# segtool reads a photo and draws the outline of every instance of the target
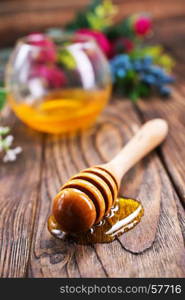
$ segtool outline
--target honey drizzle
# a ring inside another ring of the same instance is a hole
[[[88,232],[74,235],[64,233],[61,229],[59,224],[56,221],[53,216],[50,216],[48,220],[48,228],[51,234],[60,239],[64,239],[69,237],[75,240],[77,243],[82,244],[107,243],[112,242],[117,237],[131,229],[135,227],[140,221],[144,213],[143,205],[138,201],[134,199],[119,197],[115,203],[114,207],[112,207],[109,214],[101,221],[97,224],[92,227]]]

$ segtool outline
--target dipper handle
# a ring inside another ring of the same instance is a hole
[[[118,183],[119,183],[126,172],[130,169],[140,160],[157,146],[164,140],[167,135],[168,131],[168,125],[166,121],[162,119],[154,119],[145,123],[128,143],[124,147],[110,162],[103,165],[102,167],[106,169],[114,175]]]

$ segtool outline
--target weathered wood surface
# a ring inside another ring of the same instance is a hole
[[[62,242],[50,236],[46,225],[51,205],[51,199],[59,189],[60,185],[66,181],[69,177],[81,169],[94,164],[103,162],[108,160],[119,151],[123,144],[131,137],[141,124],[132,104],[126,101],[114,101],[106,110],[95,127],[76,136],[40,136],[27,129],[17,121],[15,133],[17,138],[27,135],[27,139],[21,139],[17,141],[22,144],[24,149],[24,157],[20,157],[13,167],[9,165],[1,167],[2,177],[1,184],[5,185],[1,202],[2,207],[1,230],[2,241],[1,246],[1,277],[18,277],[22,276],[37,277],[134,277],[181,277],[185,276],[184,253],[184,246],[182,232],[184,228],[184,212],[179,203],[179,198],[158,156],[154,153],[140,163],[129,172],[122,184],[121,193],[127,196],[135,197],[141,200],[145,209],[145,214],[140,224],[132,230],[110,244],[98,244],[93,246],[81,245],[71,242]],[[169,141],[167,140],[161,148],[165,148]],[[9,192],[13,189],[15,194]]]
[[[5,0],[1,1],[0,10],[0,46],[11,45],[19,37],[28,33],[47,29],[49,27],[64,26],[64,24],[72,19],[76,11],[83,9],[91,0],[70,0],[66,1],[56,0],[51,1],[49,0],[41,1],[43,0],[13,0],[15,1]],[[184,0],[175,0],[177,1],[169,0],[155,0],[155,4],[153,0],[144,0],[140,1],[136,0],[113,0],[114,3],[119,5],[119,11],[117,19],[118,20],[130,14],[135,13],[142,12],[142,11],[151,13],[154,19],[157,20],[159,31],[164,28],[164,21],[166,26],[171,23],[173,24],[176,19],[184,21],[185,9]],[[171,36],[175,36],[174,31],[176,31],[176,26],[171,28]]]
[[[184,180],[185,166],[185,101],[185,83],[182,76],[184,66],[183,21],[181,17],[185,13],[181,9],[183,1],[175,1],[168,1],[168,12],[156,4],[152,6],[152,1],[141,1],[151,7],[159,21],[156,25],[158,31],[156,36],[180,62],[176,70],[178,80],[175,90],[171,99],[165,101],[155,98],[145,101],[140,101],[136,106],[125,100],[113,100],[106,109],[97,123],[92,129],[79,133],[75,136],[52,136],[39,134],[29,129],[16,120],[13,127],[16,143],[22,146],[24,151],[14,164],[0,164],[0,186],[1,190],[0,201],[1,216],[0,221],[0,277],[185,277],[184,247],[185,235],[185,214],[184,210],[185,198],[185,184]],[[47,230],[46,225],[51,206],[51,198],[55,195],[59,188],[69,177],[83,168],[106,161],[113,157],[128,140],[145,120],[160,116],[168,120],[170,128],[169,136],[161,147],[141,162],[128,173],[123,181],[120,193],[124,195],[140,199],[145,209],[145,214],[140,224],[110,244],[79,245],[71,241],[62,242],[52,237]],[[137,10],[144,10],[140,1],[128,1],[134,3],[130,6],[124,4],[120,1],[115,0],[132,12],[136,4]],[[34,6],[36,2],[25,1],[22,9],[28,5]],[[65,3],[61,0],[59,5],[67,6],[65,11],[72,12]],[[79,7],[84,5],[85,1],[78,1]],[[166,1],[160,1],[160,5],[166,5]],[[7,122],[15,122],[9,116]],[[168,14],[171,21],[167,22]]]
[[[13,126],[13,133],[16,137],[17,142],[23,147],[24,151],[21,158],[17,164],[0,164],[0,214],[0,277],[21,277],[26,276],[32,238],[32,234],[37,203],[40,184],[41,156],[42,150],[41,145],[41,136],[25,128],[17,121]]]
[[[184,161],[185,163],[185,113],[185,104],[184,100],[185,94],[180,85],[177,90],[174,91],[173,96],[173,101],[166,100],[165,102],[159,102],[154,99],[150,100],[150,105],[146,105],[146,102],[142,101],[138,104],[143,117],[145,119],[156,117],[162,117],[169,121],[170,127],[168,142],[164,144],[164,146],[160,152],[160,156],[163,161],[164,165],[170,176],[181,198],[185,205],[185,187],[184,182],[185,166]]]

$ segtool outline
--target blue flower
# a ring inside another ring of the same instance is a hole
[[[128,55],[121,54],[116,56],[111,60],[110,61],[111,71],[112,73],[113,81],[115,81],[117,77],[120,78],[124,78],[129,70],[133,68],[131,63],[130,58]]]
[[[144,82],[148,84],[152,84],[150,85],[154,84],[153,85],[156,83],[156,79],[155,76],[154,76],[150,74],[142,74],[140,77],[143,81]]]
[[[123,78],[125,77],[126,73],[126,71],[124,70],[125,69],[120,67],[118,68],[116,73],[118,77]]]
[[[143,59],[143,64],[146,66],[150,66],[153,62],[153,58],[150,56],[145,56]]]
[[[140,72],[138,71],[142,71],[143,68],[142,63],[140,60],[137,60],[133,61],[133,67],[136,71]]]
[[[153,58],[150,56],[146,56],[143,58],[138,58],[136,59],[130,58],[130,56],[126,54],[119,54],[112,59],[110,60],[110,64],[111,68],[113,81],[116,82],[116,80],[124,79],[127,75],[129,70],[130,70],[134,71],[136,78],[147,85],[155,87],[159,92],[162,95],[167,96],[171,93],[171,89],[165,85],[172,83],[174,80],[174,78],[165,72],[165,70],[159,66],[155,65],[153,62]],[[131,80],[131,85],[134,85],[134,81],[132,81],[134,79],[129,79]]]
[[[171,89],[169,87],[165,86],[161,86],[161,89],[160,87],[159,91],[162,96],[164,96],[168,97],[171,93]]]

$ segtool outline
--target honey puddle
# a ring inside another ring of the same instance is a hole
[[[135,227],[140,221],[144,213],[144,209],[140,202],[134,199],[119,197],[110,212],[109,215],[105,216],[103,220],[98,224],[94,225],[88,232],[75,235],[67,234],[62,231],[59,224],[58,224],[53,216],[50,216],[48,220],[48,228],[51,234],[60,239],[72,238],[74,240],[78,243],[83,244],[105,243],[112,242],[117,237],[131,229]]]

